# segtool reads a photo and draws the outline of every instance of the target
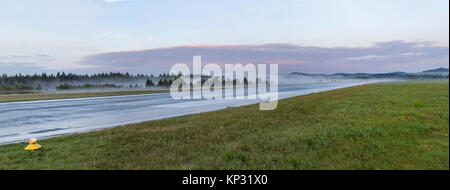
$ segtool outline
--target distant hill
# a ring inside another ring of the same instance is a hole
[[[449,72],[449,69],[445,68],[441,68],[443,67],[435,69],[428,70],[422,71],[425,72]]]
[[[438,69],[434,69],[421,72],[417,73],[396,72],[386,73],[377,73],[373,74],[369,73],[345,73],[323,74],[310,74],[306,73],[296,72],[291,73],[291,75],[315,76],[335,77],[356,78],[360,79],[381,78],[388,78],[411,79],[448,79],[449,77],[448,73],[450,69],[444,68],[436,68]]]

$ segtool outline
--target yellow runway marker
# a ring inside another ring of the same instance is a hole
[[[29,140],[29,146],[28,144],[26,148],[25,146],[25,150],[31,150],[31,152],[35,152],[33,151],[36,150],[42,147],[38,144],[37,143],[37,139],[35,138],[33,138]]]

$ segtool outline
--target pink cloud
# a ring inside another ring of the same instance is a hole
[[[222,65],[228,63],[233,64],[237,63],[246,64],[251,63],[255,64],[266,63],[279,64],[280,72],[294,72],[292,71],[319,73],[348,72],[392,72],[387,68],[397,68],[402,71],[413,72],[425,69],[429,69],[431,65],[436,66],[448,67],[449,51],[449,47],[435,47],[429,42],[414,42],[392,41],[388,42],[375,43],[372,47],[354,48],[341,47],[337,48],[307,47],[290,44],[237,45],[208,45],[198,44],[161,48],[133,51],[113,52],[91,55],[84,58],[80,63],[87,65],[94,65],[102,71],[113,70],[119,68],[130,68],[129,72],[152,73],[169,72],[170,68],[173,64],[179,63],[192,64],[192,56],[202,56],[202,64],[213,63]],[[423,60],[433,60],[433,63],[428,63]]]

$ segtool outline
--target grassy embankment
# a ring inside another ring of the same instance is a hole
[[[53,93],[31,94],[16,94],[0,95],[0,103],[7,102],[27,101],[42,100],[60,99],[77,98],[99,97],[106,96],[111,96],[130,95],[147,94],[165,92],[169,92],[169,90],[136,90],[134,91],[125,91],[103,92],[94,92],[72,93]]]
[[[449,170],[449,81],[441,82],[384,83],[359,86],[291,98],[280,101],[277,109],[273,111],[258,111],[258,105],[253,105],[200,114],[129,125],[93,132],[71,135],[39,141],[43,148],[33,153],[24,151],[25,143],[0,146],[0,169],[444,169]]]

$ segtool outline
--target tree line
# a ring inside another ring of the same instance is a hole
[[[157,86],[162,87],[171,86],[176,79],[182,76],[181,74],[175,75],[164,73],[157,75],[153,75],[135,74],[115,72],[92,74],[77,74],[71,73],[59,72],[55,74],[51,73],[49,74],[45,73],[30,75],[24,75],[20,74],[12,75],[8,75],[4,74],[0,76],[0,91],[24,91],[59,90],[82,89],[103,88],[149,88]],[[233,86],[240,84],[248,84],[247,78],[245,78],[241,81],[234,79],[232,82]],[[202,75],[201,79],[202,86],[209,77],[210,76]],[[222,82],[224,87],[226,80],[222,75]],[[190,77],[192,80],[193,76],[191,73]],[[192,82],[189,86],[193,86]]]
[[[77,74],[71,73],[59,72],[55,74],[51,73],[49,74],[45,73],[29,75],[30,74],[22,75],[23,74],[10,75],[4,74],[0,76],[0,90],[6,91],[17,90],[41,90],[45,87],[50,87],[58,90],[78,88],[94,88],[98,87],[102,88],[109,87],[115,88],[120,87],[143,87],[140,81],[145,81],[145,87],[156,86],[166,86],[170,85],[176,76],[164,73],[157,75],[153,75],[135,74],[115,72],[92,74],[91,75],[85,74]],[[157,81],[157,85],[156,83],[152,81]]]

